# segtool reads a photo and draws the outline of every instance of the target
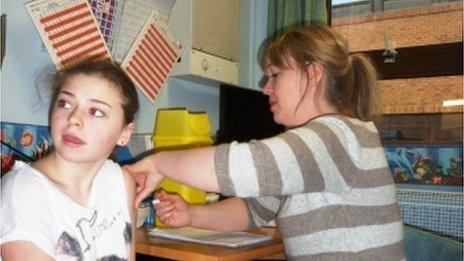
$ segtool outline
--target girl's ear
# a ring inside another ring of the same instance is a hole
[[[130,123],[124,127],[117,143],[117,145],[122,146],[123,146],[127,145],[133,132],[134,132],[135,126],[134,128],[134,123]]]

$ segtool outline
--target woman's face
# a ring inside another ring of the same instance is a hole
[[[93,162],[102,160],[106,160],[113,150],[118,141],[123,139],[127,142],[131,133],[132,124],[124,125],[124,112],[122,106],[122,99],[117,88],[104,79],[97,76],[90,75],[78,74],[68,79],[62,87],[58,95],[52,112],[50,125],[54,148],[59,155],[67,160],[74,162]]]
[[[279,68],[271,64],[266,67],[265,72],[268,79],[262,90],[265,95],[269,96],[269,105],[273,115],[274,121],[279,124],[289,127],[293,127],[301,124],[298,113],[300,103],[306,92],[307,84],[307,77],[299,70],[295,60],[290,55],[287,60],[288,64],[287,68]]]

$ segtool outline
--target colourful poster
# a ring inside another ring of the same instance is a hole
[[[463,150],[462,146],[386,146],[386,152],[389,165],[396,183],[409,183],[422,184],[445,185],[463,185]]]
[[[52,144],[48,126],[31,125],[14,123],[1,122],[1,130],[0,134],[1,140],[1,169],[2,175],[8,171],[13,166],[15,158],[17,159],[28,162],[34,161],[46,155],[52,148]]]

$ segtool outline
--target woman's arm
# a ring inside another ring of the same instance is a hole
[[[5,261],[17,261],[28,260],[47,261],[55,260],[48,255],[39,248],[30,242],[24,241],[13,241],[1,245],[1,259]]]
[[[193,227],[226,231],[239,230],[245,230],[249,228],[249,215],[244,201],[239,198],[229,198],[216,202],[203,205],[196,205],[192,206],[192,227]]]
[[[169,194],[163,191],[156,194],[156,198],[161,201],[155,205],[157,215],[163,223],[171,227],[182,227],[189,226],[199,228],[227,231],[236,230],[246,230],[249,226],[249,217],[247,208],[243,200],[238,198],[231,198],[208,204],[190,205],[185,202],[178,194]]]
[[[130,217],[131,231],[130,239],[131,239],[130,245],[129,260],[131,260],[135,261],[135,234],[136,224],[135,226],[136,218],[136,209],[134,205],[134,199],[136,194],[135,190],[136,186],[135,182],[133,178],[130,174],[123,170],[123,174],[125,185],[127,196],[127,205]]]
[[[220,192],[218,182],[215,171],[214,158],[215,147],[205,147],[196,149],[169,151],[164,151],[153,155],[152,161],[155,167],[160,174],[176,181],[205,191],[214,192]]]
[[[164,151],[148,156],[137,162],[131,165],[125,166],[125,170],[129,171],[136,181],[138,185],[137,190],[137,195],[134,202],[136,206],[145,198],[151,194],[161,182],[164,177],[168,177],[178,182],[203,190],[213,192],[219,192],[219,187],[215,171],[214,162],[214,157],[215,147],[205,147],[196,149],[173,151]]]

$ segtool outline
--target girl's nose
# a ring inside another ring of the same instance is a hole
[[[74,109],[70,115],[69,114],[68,121],[68,125],[71,126],[81,126],[82,124],[81,113],[78,109]]]

